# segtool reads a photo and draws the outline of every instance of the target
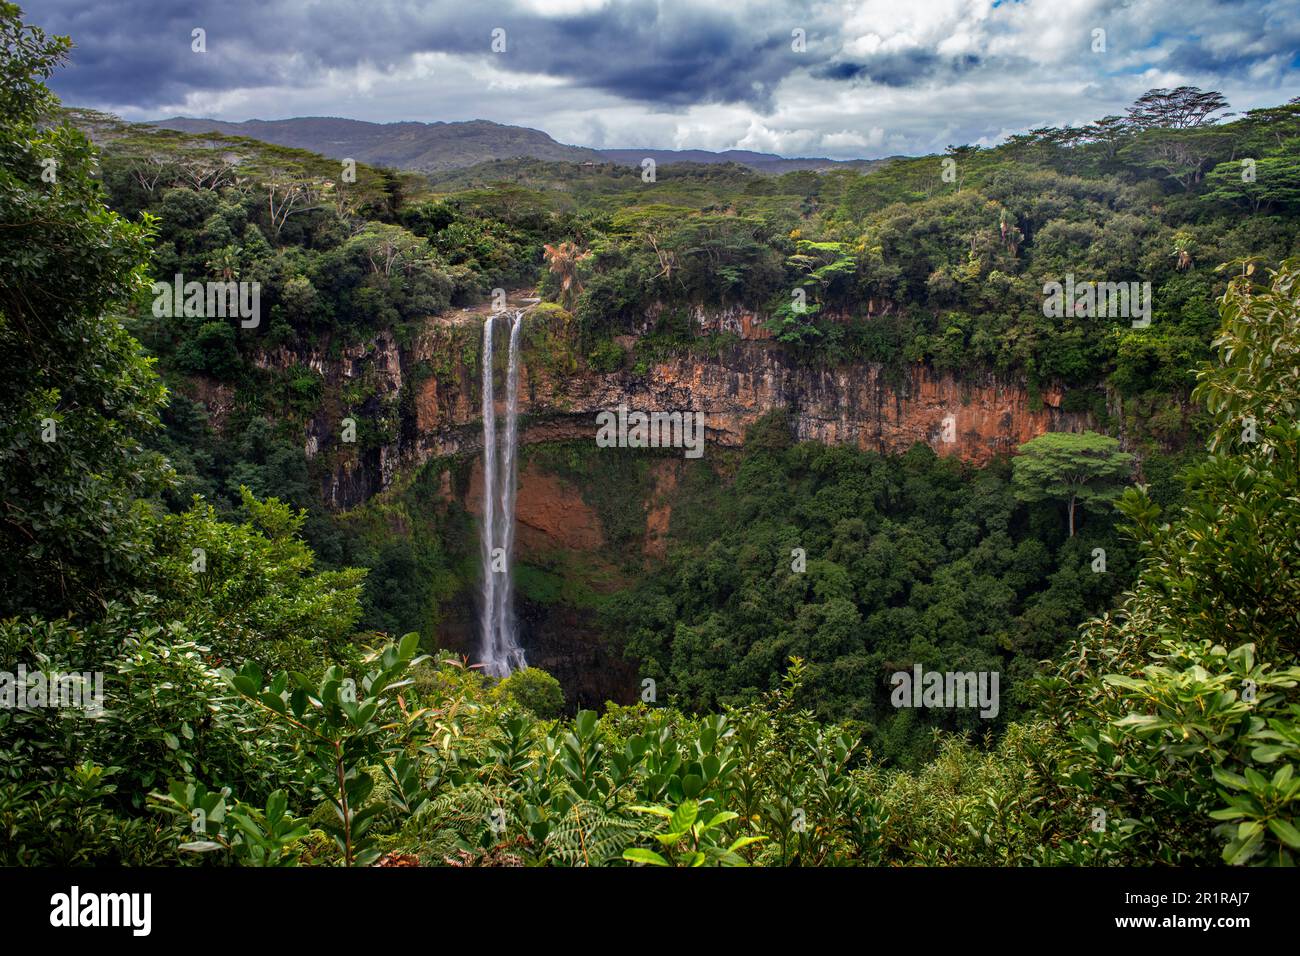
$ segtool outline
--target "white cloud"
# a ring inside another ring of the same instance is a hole
[[[557,49],[555,59],[520,60],[488,53],[423,49],[386,52],[384,21],[377,15],[358,27],[360,56],[314,59],[302,53],[281,56],[259,83],[210,91],[180,92],[163,106],[135,107],[129,102],[70,100],[139,119],[179,113],[235,119],[341,114],[374,121],[485,119],[543,129],[562,142],[607,147],[742,148],[793,155],[828,155],[835,158],[930,152],[958,142],[991,145],[1011,134],[1044,124],[1081,123],[1122,110],[1149,87],[1189,84],[1223,90],[1236,111],[1285,101],[1300,92],[1300,72],[1285,38],[1300,35],[1300,9],[1287,0],[1261,0],[1228,8],[1208,0],[1005,0],[995,7],[992,0],[816,0],[805,9],[809,52],[792,60],[786,39],[790,23],[800,22],[780,0],[740,0],[722,9],[712,0],[690,6],[683,0],[655,0],[646,10],[668,20],[692,23],[681,42],[733,44],[725,59],[688,75],[701,77],[694,103],[641,92],[673,88],[671,83],[615,83],[621,65],[598,39]],[[515,0],[515,11],[559,20],[589,14],[620,16],[626,7],[603,0]],[[718,102],[708,89],[764,55],[774,57],[780,69],[743,74],[734,87],[757,102]],[[389,19],[410,33],[416,28],[400,9],[385,8]],[[1093,28],[1107,30],[1107,52],[1090,51]],[[676,48],[650,52],[667,64],[684,53]],[[673,80],[673,65],[646,79]],[[644,60],[626,66],[644,70]]]
[[[544,16],[570,16],[597,11],[602,9],[608,5],[609,0],[520,0],[518,6],[525,10]]]

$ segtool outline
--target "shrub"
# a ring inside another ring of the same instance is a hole
[[[563,710],[565,702],[563,690],[557,679],[545,671],[535,667],[528,667],[511,673],[497,685],[496,692],[499,697],[510,700],[541,718],[547,719],[559,716]]]

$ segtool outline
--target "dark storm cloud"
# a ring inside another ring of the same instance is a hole
[[[134,0],[104,6],[83,0],[46,0],[32,19],[49,31],[70,34],[77,45],[69,69],[57,75],[52,86],[69,102],[129,105],[141,109],[183,101],[186,93],[266,86],[311,86],[324,70],[369,65],[380,69],[397,66],[413,53],[432,52],[489,56],[492,29],[507,30],[507,53],[492,58],[500,69],[543,74],[635,101],[678,107],[704,103],[744,103],[765,110],[778,83],[795,70],[808,67],[814,76],[829,79],[868,79],[891,87],[908,87],[944,71],[957,75],[980,64],[976,56],[942,57],[922,48],[842,59],[842,21],[807,0],[695,3],[684,0],[623,0],[581,13],[543,16],[531,4],[396,0],[355,3],[330,0],[307,7],[298,0],[203,0],[160,12],[154,3]],[[191,51],[191,30],[205,28],[208,52],[201,55]],[[791,30],[805,30],[807,53],[793,52]]]
[[[1180,42],[1171,51],[1164,65],[1191,74],[1210,74],[1227,75],[1244,73],[1263,61],[1275,57],[1293,66],[1300,55],[1300,23],[1277,23],[1272,29],[1251,35],[1249,45],[1208,47],[1201,39]]]
[[[69,68],[56,76],[53,86],[69,102],[103,102],[145,107],[182,101],[186,93],[273,85],[308,86],[326,69],[345,69],[364,64],[380,69],[398,66],[413,53],[432,52],[489,56],[493,28],[507,30],[507,52],[492,60],[500,69],[546,74],[633,100],[679,106],[704,102],[766,104],[776,83],[806,62],[790,50],[790,29],[813,24],[804,2],[774,2],[756,5],[663,3],[635,0],[562,16],[542,16],[529,4],[422,3],[392,0],[354,5],[333,0],[307,7],[298,0],[228,0],[196,3],[160,12],[153,3],[90,4],[84,0],[49,0],[28,15],[48,31],[71,35],[77,45]],[[191,30],[206,29],[207,54],[191,51]]]
[[[923,49],[913,49],[881,54],[862,61],[844,60],[813,69],[812,74],[818,78],[836,80],[866,80],[892,87],[908,87],[941,75],[950,78],[975,69],[981,65],[982,59],[970,54],[945,58]]]
[[[242,33],[233,35],[229,24],[242,18],[235,3],[217,13],[215,4],[194,14],[160,9],[153,3],[128,1],[110,6],[55,1],[27,11],[30,21],[52,33],[70,35],[75,44],[68,68],[56,73],[51,85],[71,102],[102,101],[146,106],[181,99],[186,92],[285,82],[285,72],[263,46]],[[191,51],[191,29],[204,26],[212,53],[200,56]],[[257,5],[246,3],[250,11]]]

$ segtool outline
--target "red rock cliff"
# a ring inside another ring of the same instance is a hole
[[[734,310],[695,315],[701,330],[730,332],[738,339],[715,355],[677,355],[638,371],[628,368],[602,375],[577,364],[575,372],[555,371],[565,365],[534,347],[525,351],[521,378],[522,442],[595,437],[597,412],[616,409],[697,411],[704,414],[708,442],[730,446],[741,444],[747,426],[772,409],[787,408],[798,438],[898,454],[923,441],[938,453],[981,464],[1047,431],[1081,431],[1092,425],[1086,415],[1061,411],[1061,393],[1048,391],[1034,404],[1024,386],[985,375],[960,377],[917,366],[892,379],[882,366],[866,363],[826,368],[800,364],[786,349],[768,339],[757,316]],[[386,488],[399,471],[413,468],[434,457],[478,452],[481,440],[477,343],[484,315],[478,309],[436,318],[412,345],[400,347],[386,332],[367,345],[347,348],[338,359],[320,353],[263,355],[262,364],[285,367],[297,362],[318,369],[326,378],[327,394],[336,394],[351,382],[369,382],[376,403],[396,403],[403,394],[407,417],[392,442],[364,450],[338,443],[339,420],[345,412],[328,400],[310,424],[304,442],[309,458],[330,450],[328,473],[323,479],[322,496],[335,507],[347,508]]]
[[[521,410],[530,417],[521,437],[526,442],[595,436],[595,414],[625,405],[630,409],[698,411],[704,413],[708,442],[734,446],[742,443],[746,427],[773,408],[788,408],[798,439],[834,443],[852,443],[864,449],[898,453],[918,442],[928,443],[938,453],[981,464],[1047,431],[1080,431],[1090,424],[1086,416],[1061,411],[1059,393],[1047,392],[1035,408],[1025,386],[985,377],[962,381],[917,365],[898,384],[889,382],[881,365],[863,364],[828,369],[800,366],[778,345],[744,340],[716,357],[679,356],[651,366],[644,376],[627,370],[607,374],[585,373],[562,377],[526,367],[521,372]],[[456,454],[476,443],[477,404],[466,397],[465,389],[478,390],[477,379],[455,383],[433,380],[423,385],[417,399],[420,455]]]

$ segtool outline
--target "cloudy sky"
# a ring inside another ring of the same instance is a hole
[[[543,129],[562,142],[598,147],[744,148],[796,156],[866,157],[933,152],[958,143],[992,144],[1012,133],[1047,124],[1082,123],[1122,109],[1150,87],[1185,85],[1221,90],[1238,112],[1300,96],[1300,3],[1295,0],[589,0],[113,0],[22,0],[32,23],[75,40],[70,64],[51,83],[67,104],[103,109],[134,120],[183,115],[235,120],[320,115],[379,121],[485,119]],[[195,28],[206,32],[206,53],[192,50]],[[493,35],[504,30],[504,51],[493,51]]]

